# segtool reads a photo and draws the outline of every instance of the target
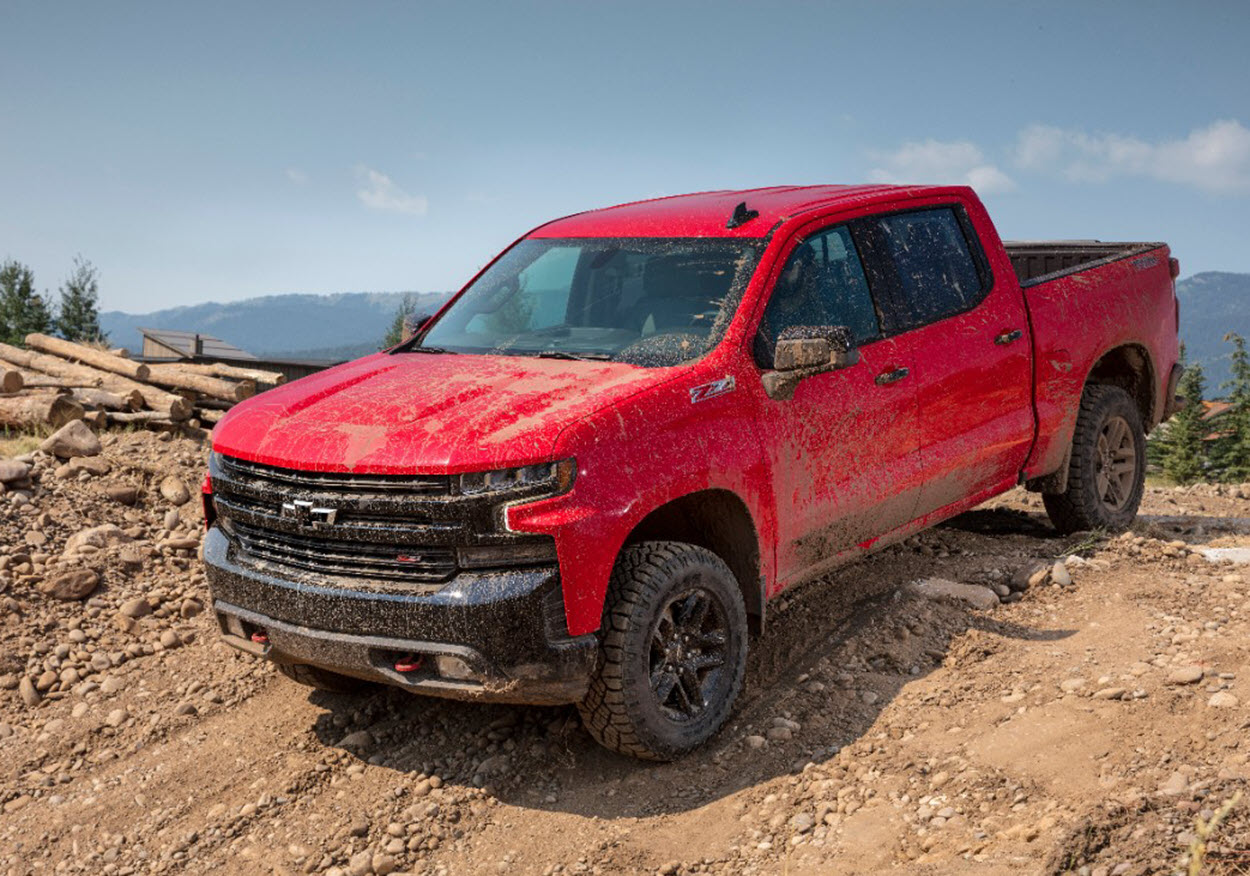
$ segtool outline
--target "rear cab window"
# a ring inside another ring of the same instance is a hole
[[[961,207],[943,206],[935,208],[881,215],[865,221],[863,229],[875,257],[891,270],[891,306],[887,318],[891,334],[933,323],[975,308],[988,294],[992,280],[984,253]]]

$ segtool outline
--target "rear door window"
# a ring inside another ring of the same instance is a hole
[[[987,275],[981,263],[979,244],[974,252],[955,208],[944,207],[882,216],[875,219],[877,241],[894,266],[897,332],[929,324],[973,308],[983,299],[988,289]]]

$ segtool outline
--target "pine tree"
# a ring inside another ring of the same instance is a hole
[[[417,305],[417,298],[410,293],[405,293],[396,312],[393,320],[384,338],[380,349],[387,349],[398,344],[410,336],[412,326],[408,324],[412,317],[416,315]]]
[[[1205,388],[1205,379],[1201,366],[1196,364],[1187,368],[1178,387],[1179,394],[1187,399],[1186,407],[1171,418],[1168,422],[1162,462],[1164,473],[1177,484],[1187,484],[1202,479],[1206,473],[1204,439],[1208,426],[1202,419],[1204,412],[1202,401]]]
[[[74,262],[74,270],[60,289],[60,307],[56,322],[58,333],[67,340],[92,342],[105,340],[106,336],[101,330],[99,323],[98,304],[98,272],[89,261],[77,256]]]
[[[9,260],[0,265],[0,341],[13,345],[23,345],[26,335],[34,332],[45,333],[51,328],[53,320],[46,300],[34,290],[33,273],[30,268],[14,260]]]
[[[1233,406],[1221,423],[1221,431],[1228,431],[1227,435],[1218,441],[1216,462],[1221,480],[1243,482],[1250,480],[1250,358],[1244,338],[1237,333],[1231,332],[1224,336],[1224,340],[1235,345],[1231,358],[1231,379],[1221,385],[1221,389],[1227,391],[1226,400]]]

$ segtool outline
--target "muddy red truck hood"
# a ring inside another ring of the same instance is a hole
[[[534,357],[404,353],[373,355],[279,387],[233,407],[213,431],[213,446],[217,452],[265,464],[306,470],[381,473],[450,473],[506,467],[551,459],[558,434],[576,420],[673,376],[674,369],[649,369],[624,364],[540,359]]]

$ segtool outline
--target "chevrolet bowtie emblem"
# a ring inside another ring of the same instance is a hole
[[[322,526],[335,525],[337,518],[338,508],[315,507],[311,501],[303,500],[294,500],[290,502],[284,502],[281,507],[281,517],[295,521],[301,525]]]

